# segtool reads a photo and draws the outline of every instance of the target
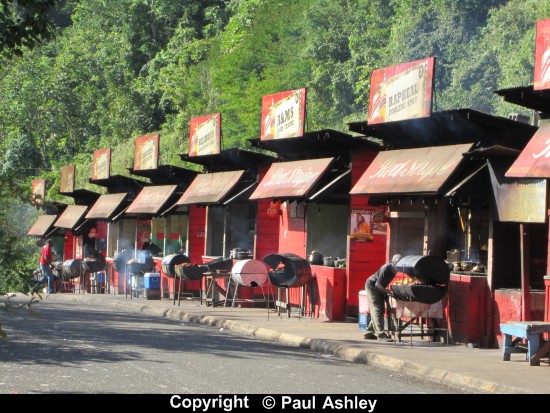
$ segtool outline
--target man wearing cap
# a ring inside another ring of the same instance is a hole
[[[388,287],[397,274],[396,265],[401,258],[401,254],[395,254],[389,262],[385,264],[365,281],[365,287],[370,315],[370,322],[366,330],[364,337],[366,339],[376,339],[382,342],[392,342],[393,340],[385,333],[384,328],[385,298],[388,295],[393,297],[393,292]]]
[[[56,258],[56,256],[53,252],[52,248],[53,244],[53,239],[48,239],[45,245],[42,247],[40,259],[40,268],[42,272],[42,276],[40,280],[34,285],[34,290],[38,290],[43,283],[47,280],[48,284],[48,293],[55,293],[54,282],[54,276],[51,267],[52,264]]]

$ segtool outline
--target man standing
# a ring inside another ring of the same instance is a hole
[[[48,293],[55,293],[54,282],[54,276],[51,267],[52,264],[56,258],[56,256],[53,252],[52,248],[53,244],[53,239],[48,239],[46,243],[43,247],[41,251],[40,262],[40,268],[42,272],[42,276],[40,280],[34,285],[34,290],[38,290],[43,283],[47,280],[48,284]]]
[[[385,298],[388,295],[393,296],[393,292],[387,288],[397,274],[396,265],[401,258],[401,254],[395,254],[390,261],[384,265],[366,280],[365,285],[365,289],[367,293],[367,298],[371,320],[364,336],[365,339],[376,339],[382,342],[392,342],[393,340],[385,333],[384,328]]]

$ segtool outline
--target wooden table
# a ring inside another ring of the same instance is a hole
[[[228,286],[229,279],[231,274],[228,272],[204,272],[204,284],[201,283],[204,288],[205,289],[201,289],[201,305],[204,303],[208,306],[212,305],[214,307],[224,305],[228,298],[226,289],[219,284],[219,280],[225,280],[225,285]],[[220,292],[225,298],[224,300],[216,300],[217,296]]]

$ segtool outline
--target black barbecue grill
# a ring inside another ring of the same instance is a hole
[[[129,260],[134,257],[135,254],[133,250],[123,250],[118,252],[114,255],[112,263],[113,264],[113,268],[117,273],[125,274],[127,270],[126,264]]]
[[[104,257],[100,254],[99,254],[93,258],[86,258],[82,260],[82,266],[84,271],[88,273],[96,273],[102,271],[106,268],[106,261]]]
[[[178,253],[173,253],[175,254],[170,254],[163,258],[161,265],[162,266],[162,270],[164,274],[170,277],[176,277],[176,265],[186,263],[188,264],[192,262],[186,255]]]
[[[263,260],[271,269],[268,274],[271,282],[273,284],[277,287],[284,287],[288,288],[293,287],[301,287],[308,283],[312,277],[311,267],[309,262],[305,259],[293,253],[278,253],[276,254],[271,254],[264,257]]]
[[[63,267],[62,272],[62,276],[68,279],[74,279],[80,277],[84,272],[81,259],[70,259],[63,262],[62,267]]]
[[[206,272],[213,271],[230,271],[233,265],[233,259],[225,259],[222,257],[213,260],[205,264],[198,265],[186,263],[175,265],[175,271],[177,276],[189,281],[199,280],[203,277]]]
[[[405,274],[415,280],[415,283],[406,285],[395,284],[391,285],[391,289],[396,299],[404,301],[412,301],[427,304],[433,304],[441,300],[447,293],[448,285],[450,278],[450,271],[447,263],[441,257],[433,256],[412,255],[403,257],[396,265],[397,271]]]

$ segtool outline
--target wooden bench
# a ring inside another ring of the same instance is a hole
[[[500,331],[504,334],[503,351],[503,361],[510,361],[511,353],[523,352],[516,345],[523,339],[527,339],[527,357],[531,366],[539,366],[541,358],[548,352],[550,345],[547,343],[540,349],[541,334],[550,333],[550,322],[534,321],[527,321],[523,322],[517,321],[508,321],[510,322],[500,324]]]

